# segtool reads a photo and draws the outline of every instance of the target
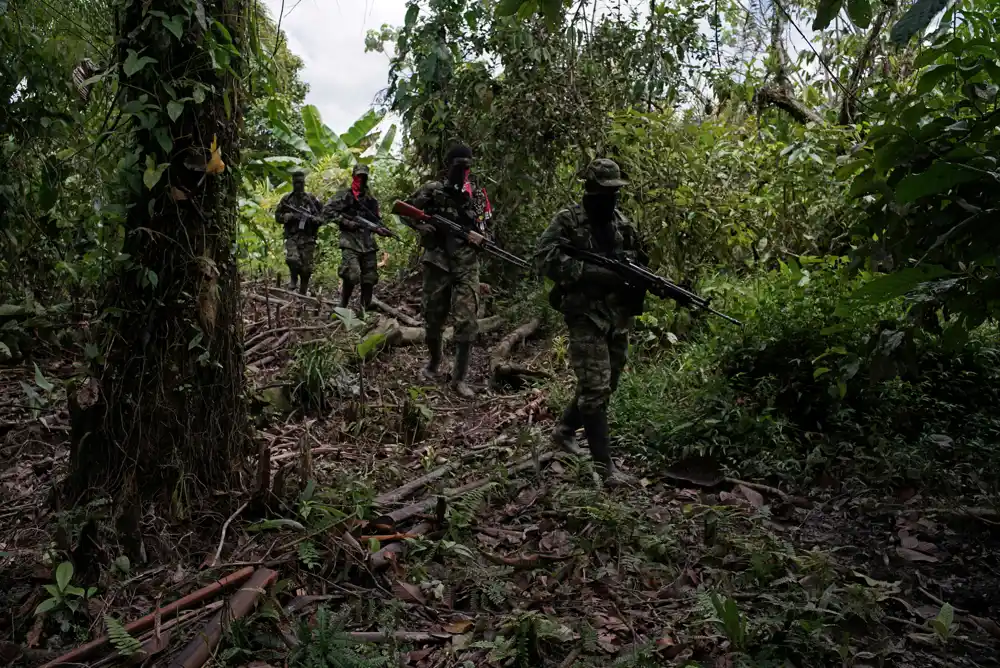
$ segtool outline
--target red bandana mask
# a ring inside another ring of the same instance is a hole
[[[362,179],[361,175],[354,175],[351,188],[353,194],[356,199],[360,197],[362,185]]]

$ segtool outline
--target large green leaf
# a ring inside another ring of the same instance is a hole
[[[526,4],[527,0],[501,0],[496,10],[496,16],[511,16],[518,12],[522,4]]]
[[[841,10],[843,4],[843,0],[822,0],[817,8],[817,13],[812,26],[812,30],[822,30],[828,27]]]
[[[405,17],[404,24],[405,28],[410,29],[415,25],[420,9],[418,4],[414,1],[409,4]]]
[[[381,160],[389,156],[393,142],[394,142],[397,132],[397,126],[393,123],[386,132],[377,150],[376,159]]]
[[[921,77],[917,86],[917,92],[922,95],[927,93],[934,89],[937,85],[949,75],[957,71],[957,66],[953,64],[939,64],[930,66]]]
[[[383,114],[377,112],[373,110],[369,110],[350,127],[341,137],[344,144],[347,148],[359,148],[366,137],[383,119]]]
[[[339,136],[323,123],[318,109],[313,105],[304,105],[301,113],[306,135],[305,139],[314,155],[319,158],[337,154],[347,151],[347,147]]]
[[[904,45],[915,35],[925,29],[936,15],[948,5],[949,0],[917,0],[895,24],[890,33],[891,40],[898,45]]]
[[[895,188],[896,198],[899,203],[911,203],[922,197],[947,191],[957,185],[981,178],[981,173],[957,163],[938,161],[925,171],[918,174],[910,174],[900,181]]]
[[[881,276],[867,283],[852,294],[850,300],[870,303],[877,303],[903,296],[922,283],[934,280],[950,275],[949,271],[943,267],[932,265],[906,268],[893,273]]]
[[[562,0],[541,0],[540,4],[541,12],[550,25],[558,25],[562,12]]]
[[[848,14],[854,24],[862,28],[868,28],[871,22],[872,15],[871,0],[848,0],[847,5]]]

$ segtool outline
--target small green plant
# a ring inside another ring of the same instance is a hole
[[[719,626],[721,630],[731,642],[734,649],[741,651],[746,648],[747,636],[747,620],[740,612],[733,598],[720,598],[718,594],[713,592],[710,596],[711,602],[716,614],[716,618],[712,620]]]
[[[320,555],[314,543],[310,541],[304,541],[298,545],[298,552],[299,560],[310,570],[312,570],[320,565]]]
[[[407,397],[404,401],[401,411],[399,429],[404,445],[410,446],[423,440],[426,431],[434,417],[434,412],[427,402],[427,387],[410,387],[407,391]]]
[[[96,593],[96,588],[91,587],[87,590],[72,585],[71,581],[74,573],[74,566],[69,562],[63,562],[56,568],[56,579],[54,584],[43,585],[45,589],[51,596],[39,604],[35,611],[36,615],[63,610],[67,610],[75,615],[80,609],[80,604]]]
[[[936,618],[930,622],[937,636],[942,642],[946,642],[953,636],[954,628],[954,610],[950,603],[945,603],[940,610]]]
[[[111,643],[120,654],[127,657],[138,653],[142,648],[141,643],[127,632],[122,623],[112,616],[104,615],[104,621]]]
[[[333,383],[343,373],[344,365],[343,350],[332,341],[322,341],[300,346],[296,351],[288,372],[292,382],[292,396],[306,411],[319,412],[328,406],[329,396],[334,389]]]
[[[356,651],[354,642],[344,633],[341,625],[336,621],[324,605],[317,610],[314,627],[304,620],[299,624],[296,635],[298,643],[290,657],[288,665],[292,668],[377,668],[393,665],[388,657],[366,657]]]

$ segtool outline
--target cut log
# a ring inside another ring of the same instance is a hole
[[[500,366],[512,353],[519,345],[537,332],[541,322],[539,318],[535,318],[520,326],[504,338],[495,348],[491,355],[491,369]]]
[[[276,580],[278,572],[263,568],[254,573],[250,580],[230,598],[228,606],[216,614],[201,633],[200,632],[181,653],[170,662],[170,668],[201,668],[218,645],[225,625],[245,616],[254,608],[257,600],[267,587]]]
[[[156,619],[166,620],[178,612],[205,600],[227,587],[243,582],[254,573],[253,567],[246,567],[238,571],[145,616],[126,625],[124,629],[132,635],[146,630],[153,626]],[[87,661],[101,650],[109,640],[108,636],[103,636],[93,641],[81,646],[58,658],[44,665],[43,668],[52,668],[69,664],[86,665]]]
[[[376,298],[373,298],[371,304],[373,308],[395,319],[406,326],[413,327],[423,327],[423,323],[416,319],[406,314],[400,310],[387,304]]]
[[[381,334],[385,336],[386,346],[403,346],[419,344],[425,342],[425,330],[421,327],[402,326],[395,318],[382,317],[370,334]],[[484,334],[494,331],[503,325],[504,319],[498,315],[488,318],[478,320],[480,334]],[[454,337],[454,327],[447,327],[443,333],[443,339],[446,343]]]

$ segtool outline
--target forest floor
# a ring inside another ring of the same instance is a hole
[[[97,569],[79,563],[71,582],[84,590],[75,614],[65,605],[39,616],[33,612],[56,589],[66,601],[74,597],[55,577],[56,565],[77,550],[97,509],[57,509],[55,484],[67,471],[69,427],[56,382],[74,374],[73,357],[0,370],[4,437],[0,450],[0,665],[39,665],[107,632],[106,614],[125,623],[245,567],[276,571],[276,584],[259,597],[257,610],[227,628],[210,665],[301,665],[362,665],[449,666],[765,665],[786,666],[1000,666],[1000,513],[967,500],[934,498],[932,489],[876,489],[827,481],[790,490],[725,476],[706,461],[665,471],[642,470],[631,454],[642,445],[616,448],[623,468],[638,476],[635,488],[606,492],[595,484],[588,459],[552,451],[548,437],[553,422],[552,395],[565,398],[571,377],[547,333],[517,347],[505,360],[520,369],[549,373],[515,389],[490,387],[490,354],[520,323],[507,323],[483,336],[471,372],[481,394],[470,402],[419,378],[423,346],[392,345],[361,366],[349,358],[368,328],[332,324],[330,304],[302,300],[258,283],[248,286],[246,308],[248,368],[261,447],[271,465],[247,480],[246,491],[221,493],[216,509],[199,510],[198,521],[172,524],[146,515],[143,526],[154,530],[142,564],[105,552]],[[199,633],[227,595],[219,591],[196,603],[170,631],[134,631],[151,656],[147,665],[165,665]],[[379,289],[380,299],[417,320],[417,290],[410,285]],[[323,410],[306,415],[301,408],[303,398],[317,400],[315,377],[325,380]],[[108,646],[75,665],[111,665]],[[35,389],[44,405],[30,406],[22,382]],[[274,495],[251,495],[264,482]],[[51,401],[36,389],[52,382]],[[344,633],[322,630],[329,621]]]

